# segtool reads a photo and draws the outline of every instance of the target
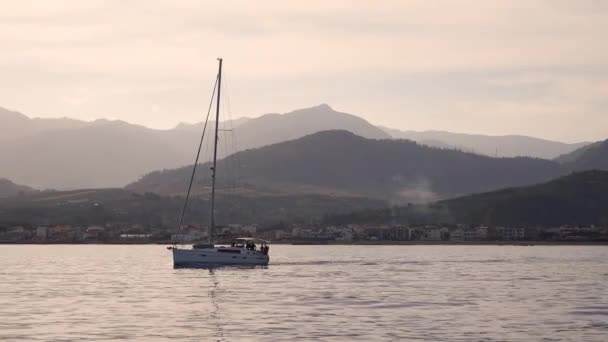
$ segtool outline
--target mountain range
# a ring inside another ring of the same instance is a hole
[[[561,163],[544,159],[524,157],[496,158],[455,150],[431,147],[408,140],[393,140],[367,139],[346,131],[324,131],[293,140],[239,152],[218,162],[218,183],[243,193],[314,194],[345,196],[361,196],[380,199],[393,203],[414,202],[427,202],[467,194],[485,192],[502,188],[540,183],[575,171],[597,169],[608,170],[608,141],[596,144],[591,148],[584,148],[573,160]],[[192,166],[153,172],[134,183],[129,185],[128,189],[141,192],[154,192],[162,194],[181,194],[185,192],[186,181],[192,172]],[[204,192],[208,190],[210,164],[202,164],[195,180],[195,191]],[[236,174],[239,178],[237,186],[234,180]]]
[[[202,123],[176,125],[174,129],[158,130],[121,121],[97,120],[90,122],[66,118],[50,119],[30,118],[20,113],[0,108],[0,175],[15,182],[41,189],[53,188],[61,189],[121,187],[154,170],[172,169],[192,164],[202,129]],[[388,140],[407,138],[425,145],[493,155],[492,151],[499,147],[499,154],[553,157],[561,154],[560,161],[564,164],[573,164],[567,157],[569,152],[575,155],[585,150],[584,144],[567,144],[526,137],[513,136],[509,137],[473,136],[444,132],[404,132],[375,126],[357,116],[333,110],[330,106],[324,104],[283,114],[268,114],[255,118],[240,118],[230,123],[222,122],[219,149],[220,159],[232,153],[294,140],[322,131],[333,130],[345,130],[363,138],[374,140]],[[397,183],[418,184],[420,188],[426,188],[429,180],[419,174],[412,174],[414,178],[401,179]],[[351,193],[371,193],[358,187],[346,189],[341,186],[332,186],[330,190]],[[439,195],[470,191],[466,187],[460,188],[454,185],[454,189],[439,187]],[[201,161],[209,160],[211,153],[210,139],[205,139]],[[322,182],[307,182],[299,188],[320,191],[317,187],[329,185]],[[487,190],[490,186],[513,185],[509,182],[491,182],[470,190]],[[530,177],[522,177],[522,182],[545,179],[533,168]],[[332,139],[322,140],[330,146],[315,145],[320,151],[332,146],[335,137],[341,145],[340,137],[334,134]],[[462,160],[479,159],[471,153],[463,153]],[[350,165],[356,170],[360,168],[371,172],[369,165]],[[550,165],[547,169],[555,169],[554,164],[544,161],[535,161],[536,164]],[[343,146],[350,153],[356,153],[355,147]],[[421,162],[402,160],[404,164]],[[210,121],[206,135],[214,124]],[[408,157],[394,155],[393,159]],[[384,168],[383,164],[375,164],[379,168]],[[437,149],[427,149],[437,154]],[[390,182],[383,182],[384,186],[389,186]],[[290,143],[287,148],[297,147]],[[275,165],[279,171],[284,167]],[[433,179],[433,184],[442,183]],[[511,162],[497,161],[496,164]],[[388,153],[378,150],[381,155]],[[547,172],[547,177],[555,173]]]
[[[231,175],[233,168],[238,167],[241,187],[245,186],[258,192],[294,193],[314,193],[365,196],[399,202],[407,201],[422,202],[463,194],[487,191],[508,186],[532,184],[550,179],[561,174],[560,164],[552,161],[525,157],[505,158],[495,158],[454,150],[434,148],[406,140],[389,140],[367,139],[346,131],[324,131],[293,140],[236,153],[218,162],[219,177],[218,182],[223,182],[222,175]],[[156,192],[166,194],[185,192],[185,183],[192,171],[190,167],[154,172],[127,187],[132,190]],[[195,189],[204,189],[208,181],[208,174],[202,171],[196,179]],[[208,170],[210,165],[201,165],[200,170]]]
[[[457,149],[464,151],[495,157],[512,157],[525,156],[546,159],[553,159],[565,154],[568,154],[589,144],[585,142],[570,144],[531,137],[518,135],[493,136],[485,135],[456,133],[441,131],[402,131],[390,128],[382,127],[383,130],[395,138],[406,139],[430,146]]]
[[[221,123],[222,128],[236,130],[239,138],[239,152],[226,156],[228,149],[220,149],[217,216],[220,223],[257,222],[272,224],[279,222],[305,222],[326,217],[337,222],[395,221],[436,223],[441,222],[496,224],[603,224],[607,222],[607,172],[589,171],[567,175],[572,172],[595,169],[608,170],[608,140],[589,144],[563,154],[554,160],[525,157],[497,158],[470,152],[466,148],[452,149],[458,142],[436,135],[415,141],[390,136],[394,131],[384,130],[350,114],[335,112],[327,104],[284,114],[270,114],[257,118],[244,118],[230,123]],[[83,188],[120,186],[132,182],[123,189],[90,189],[70,191],[37,191],[4,179],[0,180],[0,224],[33,224],[66,223],[78,225],[97,224],[114,221],[172,226],[181,205],[192,166],[192,156],[200,138],[202,124],[181,124],[170,130],[155,130],[121,121],[98,120],[89,122],[67,119],[31,119],[17,112],[0,111],[0,130],[6,131],[0,138],[0,176],[8,175],[18,183],[46,187]],[[187,223],[208,221],[209,167],[210,144],[206,144],[199,167]],[[532,146],[551,146],[551,142],[521,137]],[[226,147],[232,134],[222,131],[220,147]]]
[[[0,108],[0,177],[38,188],[73,189],[82,188],[121,187],[153,170],[177,167],[192,164],[202,129],[202,124],[181,124],[170,130],[157,130],[121,121],[98,120],[89,122],[64,118],[58,119],[31,119],[20,113]],[[253,119],[241,119],[234,122],[221,124],[222,128],[239,132],[234,135],[223,131],[220,138],[219,156],[223,157],[235,151],[262,146],[299,137],[322,130],[331,129],[345,129],[368,138],[391,138],[386,132],[353,115],[334,111],[327,104],[283,114],[269,114]],[[211,155],[211,146],[207,143],[201,160],[208,160]],[[214,125],[210,121],[208,131]]]
[[[11,181],[7,179],[0,178],[0,198],[10,197],[24,194],[33,192],[35,190],[27,186],[21,185],[16,184]]]

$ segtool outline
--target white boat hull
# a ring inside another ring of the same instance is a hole
[[[194,248],[190,249],[172,248],[173,259],[173,263],[175,267],[209,266],[232,265],[267,265],[269,262],[269,256],[257,251],[252,251],[244,248],[232,247],[215,247],[211,248]]]

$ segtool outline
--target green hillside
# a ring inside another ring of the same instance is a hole
[[[549,225],[572,224],[608,224],[608,171],[586,171],[569,175],[546,183],[528,187],[507,189],[499,191],[469,196],[441,202],[441,204],[447,207],[454,220],[458,222],[466,222],[492,224],[538,224]]]
[[[413,224],[460,223],[464,224],[525,226],[536,225],[546,226],[570,224],[575,225],[608,225],[608,171],[587,171],[572,174],[544,183],[532,186],[511,188],[441,201],[430,205],[413,205],[375,210],[366,210],[325,218],[328,223],[392,223]]]
[[[231,172],[238,174],[240,181],[256,191],[290,194],[311,193],[367,196],[400,203],[429,201],[458,195],[488,191],[504,187],[533,184],[556,177],[561,171],[559,164],[551,161],[528,158],[493,158],[455,150],[433,148],[405,140],[381,140],[367,139],[345,131],[325,131],[294,140],[237,153],[219,162],[218,167],[220,177],[229,177]],[[191,166],[178,169],[159,171],[148,174],[138,181],[128,186],[128,189],[143,192],[148,191],[168,194],[185,192],[185,183],[191,172]],[[202,165],[194,188],[202,189],[208,184],[207,165]]]
[[[184,199],[180,196],[162,196],[152,193],[136,193],[120,189],[85,189],[70,191],[47,191],[16,197],[0,199],[0,225],[37,225],[70,224],[78,226],[116,224],[124,225],[133,224],[140,224],[151,227],[175,227]],[[280,222],[308,222],[312,219],[328,214],[338,214],[366,208],[380,208],[386,206],[385,202],[365,198],[313,195],[287,196],[283,195],[267,196],[237,196],[221,192],[217,197],[216,206],[216,221],[219,225],[238,223],[248,224],[252,223],[273,224]],[[195,196],[191,199],[185,218],[185,224],[207,224],[209,220],[209,205],[207,197]]]

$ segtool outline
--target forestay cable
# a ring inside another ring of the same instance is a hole
[[[180,217],[176,232],[173,238],[173,246],[175,246],[177,242],[177,238],[180,232],[187,207],[195,175],[196,170],[198,163],[202,146],[203,144],[205,134],[207,127],[209,117],[218,83],[219,75],[217,75],[213,90],[211,99],[209,105],[208,110],[203,129],[193,168],[184,204],[182,208]]]

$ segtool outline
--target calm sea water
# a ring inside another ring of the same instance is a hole
[[[608,341],[608,247],[553,246],[271,246],[271,264],[267,268],[173,269],[170,253],[162,246],[57,245],[53,246],[0,246],[0,340],[87,340],[260,341],[316,340],[367,341],[418,340],[439,341]]]

